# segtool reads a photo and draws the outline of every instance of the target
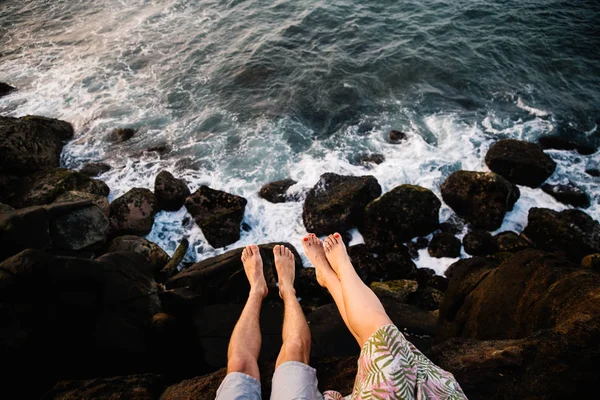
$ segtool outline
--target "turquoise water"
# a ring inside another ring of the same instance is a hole
[[[152,187],[155,174],[164,167],[188,180],[193,190],[202,183],[249,198],[246,221],[251,227],[232,248],[256,241],[286,240],[298,241],[302,234],[301,203],[271,205],[255,196],[259,188],[269,181],[290,177],[300,181],[292,190],[302,194],[325,172],[375,175],[386,191],[401,183],[420,184],[437,192],[444,179],[456,169],[486,170],[482,157],[496,139],[508,137],[534,141],[543,134],[558,134],[596,146],[600,145],[600,40],[600,4],[596,1],[257,1],[52,1],[7,1],[0,1],[0,79],[19,87],[20,91],[0,100],[0,113],[12,115],[39,114],[71,120],[76,129],[76,139],[66,147],[62,160],[67,167],[77,167],[88,161],[105,160],[116,168],[103,176],[115,197],[134,186]],[[573,181],[592,195],[591,215],[600,219],[600,183],[583,170],[599,167],[600,155],[582,156],[574,152],[550,151],[559,166],[550,183]],[[198,228],[182,224],[186,210],[160,215],[150,237],[171,252],[181,236],[189,236],[194,244],[187,259],[201,259],[225,250],[209,248]],[[508,216],[502,229],[522,229],[530,206],[565,208],[540,190],[525,189],[515,211]],[[137,127],[138,135],[123,145],[109,144],[105,137],[113,127]],[[387,162],[372,168],[352,164],[359,153],[384,153]],[[391,146],[384,139],[391,128],[408,132],[408,142]],[[451,260],[431,260],[423,253],[419,265],[443,270]],[[139,153],[146,148],[166,145],[170,151],[162,155]],[[441,220],[448,218],[452,211],[443,207]]]

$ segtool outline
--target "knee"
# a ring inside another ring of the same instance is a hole
[[[249,357],[242,356],[233,356],[229,358],[227,368],[227,373],[237,372],[245,374],[253,377],[260,380],[259,367],[258,369],[257,361]]]
[[[310,353],[311,345],[310,338],[293,337],[287,339],[283,344],[282,351],[285,355],[286,361],[298,361],[303,363],[308,364],[310,357]]]

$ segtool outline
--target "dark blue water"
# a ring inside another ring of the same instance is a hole
[[[133,186],[152,187],[154,175],[164,167],[187,179],[193,188],[202,184],[244,195],[250,200],[245,220],[253,229],[238,243],[299,238],[304,232],[300,216],[301,204],[269,205],[256,196],[257,189],[266,182],[291,176],[300,182],[293,190],[302,193],[325,172],[375,175],[386,191],[401,183],[416,183],[437,191],[448,174],[457,169],[486,170],[483,158],[490,145],[501,136],[533,141],[543,134],[558,134],[588,144],[600,146],[600,1],[355,1],[271,1],[101,0],[93,2],[0,1],[0,79],[19,87],[20,91],[0,100],[0,112],[13,115],[42,114],[70,120],[78,133],[63,155],[65,166],[76,167],[90,160],[106,160],[116,168],[104,176],[116,196]],[[589,213],[600,218],[599,182],[583,172],[600,164],[600,155],[582,156],[574,152],[550,151],[559,166],[551,182],[572,181],[587,190],[593,198]],[[214,253],[197,228],[181,225],[185,211],[160,216],[151,237],[171,251],[180,237],[190,235],[195,242],[190,258],[202,258]],[[515,211],[509,215],[503,229],[521,229],[530,206],[564,207],[542,192],[526,189]],[[138,128],[137,136],[118,147],[105,141],[108,130],[123,126]],[[352,165],[358,153],[384,153],[387,161],[374,168]],[[409,141],[402,145],[388,145],[385,137],[391,128],[408,132]],[[166,145],[165,154],[143,153],[145,148]],[[442,220],[452,213],[444,207]]]

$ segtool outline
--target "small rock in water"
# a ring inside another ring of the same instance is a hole
[[[180,209],[184,204],[185,200],[191,193],[185,181],[181,179],[176,179],[169,171],[162,171],[156,176],[154,190],[158,203],[159,210],[176,211]]]
[[[294,199],[290,196],[286,195],[288,189],[297,183],[295,180],[289,179],[285,179],[266,184],[260,189],[259,194],[260,197],[272,203],[283,203]]]
[[[134,129],[128,128],[117,128],[112,131],[108,136],[108,140],[114,143],[120,143],[124,142],[128,140],[134,136],[136,132]]]
[[[488,167],[494,172],[502,176],[512,183],[531,187],[535,188],[539,186],[554,173],[557,164],[546,154],[542,151],[541,147],[536,144],[512,139],[502,139],[493,145],[486,154],[485,161]]]
[[[515,253],[528,248],[532,247],[530,242],[517,233],[510,231],[506,231],[497,234],[494,238],[496,242],[498,252],[510,252]]]
[[[496,253],[498,250],[498,246],[496,240],[489,232],[480,230],[468,232],[465,236],[463,240],[463,244],[466,253],[475,256],[485,256]]]
[[[460,257],[461,242],[458,238],[451,234],[442,232],[434,235],[429,245],[428,250],[429,253],[432,257],[439,258],[447,257],[452,258]]]
[[[407,134],[403,132],[395,130],[391,130],[389,134],[389,141],[394,144],[399,143],[406,139],[407,138]]]
[[[5,83],[1,82],[0,83],[0,97],[6,96],[7,95],[12,92],[16,90],[17,89]]]
[[[367,165],[373,164],[377,165],[382,164],[385,160],[385,156],[381,154],[377,153],[369,153],[365,154],[361,154],[357,156],[353,163],[353,164],[358,165],[364,165],[369,166]]]
[[[90,177],[97,177],[97,176],[109,171],[111,168],[108,164],[104,163],[89,163],[85,165],[84,165],[80,171],[81,173]]]
[[[587,169],[585,172],[589,175],[593,177],[600,177],[600,169]]]
[[[541,187],[542,190],[553,197],[558,201],[564,204],[575,206],[575,207],[586,208],[590,206],[590,198],[584,191],[570,182],[567,184],[554,185],[546,184]]]
[[[429,243],[429,242],[426,238],[422,237],[418,237],[415,242],[417,249],[424,249],[428,247]]]

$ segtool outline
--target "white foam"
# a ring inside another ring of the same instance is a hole
[[[537,116],[538,117],[547,117],[550,113],[546,111],[539,109],[526,105],[520,97],[518,97],[517,102],[517,106],[533,115]]]

